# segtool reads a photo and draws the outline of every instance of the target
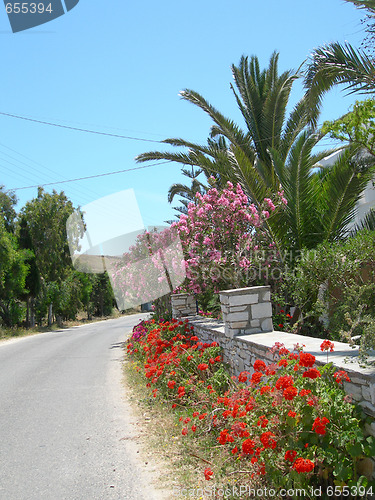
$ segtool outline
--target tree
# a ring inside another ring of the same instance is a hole
[[[355,48],[349,43],[340,44],[339,42],[332,42],[314,50],[305,73],[305,85],[308,91],[309,100],[312,106],[320,106],[323,95],[334,86],[340,84],[344,85],[344,89],[351,93],[356,92],[367,94],[373,94],[375,90],[375,66],[373,57],[368,54],[365,50]],[[366,9],[372,18],[375,14],[375,0],[346,0],[359,8]],[[316,123],[314,115],[311,120]]]
[[[68,218],[74,210],[73,205],[63,192],[58,194],[55,190],[52,194],[47,193],[41,188],[39,188],[37,197],[25,205],[21,212],[21,216],[26,222],[27,230],[30,236],[33,248],[35,253],[36,263],[41,278],[42,288],[45,287],[44,296],[49,297],[50,295],[48,291],[54,282],[58,287],[66,277],[71,267],[71,262],[66,233],[66,222]],[[48,325],[52,324],[52,299],[49,303]]]
[[[232,89],[246,126],[245,131],[231,120],[225,117],[204,98],[193,90],[185,90],[181,94],[184,99],[198,106],[211,117],[214,123],[207,147],[179,139],[168,139],[164,142],[180,148],[186,148],[188,152],[151,152],[138,155],[137,162],[166,159],[201,168],[208,175],[212,173],[235,183],[240,183],[249,199],[258,209],[266,198],[271,198],[279,191],[284,190],[288,204],[286,209],[265,222],[272,239],[281,253],[287,250],[300,250],[305,247],[310,248],[327,239],[336,239],[342,235],[346,224],[354,214],[355,204],[372,174],[367,166],[363,166],[356,147],[349,148],[333,167],[322,169],[318,162],[331,154],[334,150],[314,154],[313,149],[322,137],[320,133],[308,126],[312,116],[317,120],[318,112],[316,108],[311,109],[308,96],[303,96],[287,117],[287,108],[293,84],[299,76],[299,72],[287,71],[279,75],[278,68],[278,54],[274,53],[267,69],[261,71],[257,57],[242,57],[238,66],[231,66],[235,84]]]
[[[201,169],[194,169],[194,166],[191,166],[191,170],[184,168],[181,169],[183,174],[191,180],[191,187],[180,183],[176,183],[171,186],[168,192],[168,202],[172,203],[175,196],[179,196],[183,199],[179,201],[182,203],[182,207],[173,207],[176,212],[180,213],[187,214],[188,204],[191,202],[195,203],[196,195],[198,193],[203,194],[208,188],[198,180],[198,176],[204,171]]]
[[[253,205],[248,205],[248,199],[238,183],[236,187],[229,181],[226,188],[219,191],[215,188],[210,188],[204,196],[197,194],[197,204],[190,204],[187,215],[182,214],[179,221],[171,226],[177,228],[184,254],[184,263],[188,280],[185,286],[189,290],[199,294],[206,291],[218,291],[224,288],[240,288],[251,284],[274,281],[273,267],[278,264],[278,254],[263,227],[266,220],[285,208],[285,200],[280,194],[276,200],[265,199],[260,211]],[[276,279],[280,279],[280,271],[276,271]]]
[[[99,316],[103,317],[111,314],[113,309],[114,303],[114,297],[111,285],[107,273],[102,273],[93,275],[93,282],[91,296],[90,300],[92,305],[93,311],[95,316]]]
[[[14,207],[17,203],[17,198],[14,192],[7,191],[3,185],[0,185],[0,216],[3,220],[5,225],[5,229],[9,232],[14,232],[15,228],[16,212]]]
[[[20,300],[21,295],[25,292],[25,281],[28,270],[25,260],[26,256],[25,252],[18,249],[15,237],[6,230],[5,223],[0,216],[0,317],[4,325],[10,327],[20,321],[22,312]]]
[[[363,148],[364,152],[375,157],[375,103],[374,99],[368,99],[364,101],[358,101],[354,104],[353,109],[338,119],[333,121],[328,121],[323,124],[322,133],[327,134],[334,139],[342,141],[347,144],[354,144]]]
[[[28,272],[25,283],[25,292],[22,297],[26,302],[26,328],[33,327],[35,326],[35,300],[39,293],[41,288],[41,284],[40,275],[36,260],[35,253],[30,233],[25,216],[26,215],[21,215],[18,221],[17,235],[19,247],[21,249],[28,250],[26,258],[26,263],[28,267]]]

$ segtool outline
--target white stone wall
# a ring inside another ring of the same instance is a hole
[[[197,314],[196,301],[195,297],[193,295],[186,293],[171,295],[172,313],[172,317],[177,318],[190,316],[194,316]]]
[[[224,323],[217,320],[211,320],[197,316],[189,319],[194,328],[195,333],[202,342],[211,342],[216,341],[223,348],[223,359],[230,367],[232,374],[237,376],[243,371],[253,372],[253,364],[257,358],[269,363],[275,360],[269,349],[277,342],[283,343],[287,349],[293,350],[295,344],[305,345],[304,351],[313,354],[316,358],[316,365],[324,365],[327,361],[327,354],[320,351],[320,345],[323,340],[289,333],[276,331],[268,333],[253,334],[231,338],[226,335]],[[366,426],[367,432],[375,437],[375,368],[362,368],[357,360],[358,350],[352,348],[346,343],[335,342],[335,352],[329,353],[328,360],[339,370],[345,370],[351,379],[351,383],[344,383],[344,390],[351,396],[353,400],[363,408],[364,413],[373,419],[372,423]]]
[[[272,310],[270,288],[269,286],[260,286],[258,287],[251,287],[239,289],[220,291],[220,297],[221,307],[223,315],[223,320],[225,324],[225,332],[228,337],[232,338],[238,335],[260,332],[273,331],[272,316]]]
[[[295,344],[304,345],[304,351],[313,354],[316,358],[317,365],[324,365],[327,361],[327,354],[320,351],[321,339],[278,331],[274,331],[267,326],[266,331],[261,328],[268,319],[272,323],[272,311],[269,287],[250,287],[242,289],[221,291],[220,296],[223,314],[223,321],[214,320],[197,316],[196,311],[196,302],[194,296],[186,293],[172,296],[172,309],[174,317],[187,316],[201,342],[211,342],[216,341],[222,347],[224,360],[229,365],[233,375],[237,376],[243,371],[253,372],[253,365],[256,359],[261,359],[266,362],[270,362],[274,359],[269,349],[277,342],[281,342],[292,352]],[[334,352],[328,354],[328,360],[339,370],[345,370],[351,379],[350,383],[344,383],[344,388],[354,401],[362,407],[364,412],[374,420],[368,427],[367,431],[375,437],[375,367],[362,367],[358,361],[358,349],[353,349],[348,344],[340,342],[334,342],[335,346]]]

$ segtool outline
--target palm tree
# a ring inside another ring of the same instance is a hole
[[[311,105],[320,105],[323,95],[335,85],[342,84],[346,90],[351,93],[356,92],[367,94],[373,94],[375,90],[375,68],[374,59],[367,54],[364,50],[358,50],[348,43],[341,44],[338,42],[333,42],[324,46],[315,49],[311,56],[305,75],[305,83]],[[375,14],[375,0],[346,0],[359,8],[368,10],[372,19]]]
[[[196,197],[196,193],[203,194],[208,188],[197,179],[200,174],[204,171],[202,169],[198,169],[191,165],[191,170],[185,169],[187,168],[182,168],[182,173],[187,177],[192,180],[190,187],[181,183],[176,183],[172,185],[169,189],[168,194],[168,202],[172,203],[175,196],[179,196],[182,198],[180,201],[182,205],[181,207],[173,207],[173,209],[179,213],[187,214],[188,208],[189,203],[195,203]],[[170,223],[173,221],[168,221],[166,222]]]
[[[348,148],[334,167],[322,170],[317,164],[334,150],[315,154],[311,151],[322,137],[308,126],[311,117],[317,117],[317,110],[311,110],[308,97],[304,96],[296,105],[288,117],[286,112],[293,83],[300,76],[298,71],[287,71],[278,75],[278,53],[273,53],[267,69],[260,71],[258,57],[242,57],[238,66],[231,66],[235,84],[232,89],[246,126],[245,130],[223,115],[198,93],[191,90],[182,91],[180,96],[199,107],[210,116],[214,123],[211,129],[211,135],[206,145],[195,144],[181,139],[166,139],[165,143],[184,149],[177,152],[150,152],[139,155],[137,161],[171,160],[186,165],[197,166],[207,174],[219,175],[221,181],[228,180],[240,183],[251,201],[259,207],[265,198],[284,188],[288,203],[287,210],[268,219],[267,224],[272,237],[279,249],[300,249],[314,246],[325,239],[333,239],[342,235],[347,220],[353,213],[355,203],[367,182],[368,170],[361,167],[358,158],[355,163],[351,159],[356,152],[355,148]]]

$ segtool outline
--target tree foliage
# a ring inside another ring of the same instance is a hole
[[[375,99],[368,99],[363,101],[356,101],[352,110],[340,118],[334,121],[324,122],[322,130],[322,134],[328,134],[331,138],[357,145],[361,147],[373,156],[375,156]]]
[[[372,166],[363,161],[358,152],[358,146],[354,145],[347,149],[333,166],[323,168],[319,162],[336,150],[332,150],[315,153],[315,148],[322,137],[321,133],[309,126],[312,117],[317,121],[318,113],[317,106],[313,106],[308,95],[302,96],[288,116],[289,100],[293,84],[300,75],[299,71],[286,71],[280,74],[278,70],[278,53],[273,53],[267,68],[261,71],[258,57],[242,57],[238,66],[232,65],[233,82],[232,89],[236,103],[242,115],[245,126],[244,130],[232,120],[224,116],[202,96],[193,90],[184,90],[181,94],[182,98],[201,108],[213,121],[207,147],[180,139],[168,139],[164,142],[179,148],[179,152],[161,152],[155,151],[141,154],[136,159],[141,162],[162,159],[172,160],[185,165],[193,165],[203,170],[207,175],[212,174],[225,181],[240,183],[251,203],[260,208],[264,199],[283,189],[288,203],[286,210],[265,222],[271,237],[280,252],[287,250],[298,251],[305,247],[310,248],[325,240],[335,240],[343,235],[346,225],[354,216],[356,203],[373,172]]]
[[[26,262],[26,253],[18,249],[17,243],[15,237],[11,234],[7,232],[4,220],[0,217],[0,317],[4,325],[11,327],[20,320],[22,312],[22,307],[19,298],[25,291],[25,282],[28,270]]]

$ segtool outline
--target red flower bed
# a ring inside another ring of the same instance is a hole
[[[157,324],[153,320],[136,327],[127,347],[129,355],[136,358],[141,366],[148,386],[153,389],[153,395],[167,402],[180,414],[181,434],[186,439],[198,439],[202,436],[212,436],[212,447],[219,446],[228,456],[224,466],[233,474],[245,470],[251,480],[257,478],[274,487],[304,487],[313,484],[320,485],[324,477],[327,485],[339,480],[344,484],[356,484],[360,477],[357,472],[357,463],[360,457],[375,454],[375,447],[371,438],[365,438],[359,413],[342,390],[342,383],[350,379],[343,370],[335,372],[329,364],[316,368],[316,358],[296,345],[296,352],[291,352],[281,344],[276,344],[270,351],[270,362],[255,360],[253,373],[243,372],[237,377],[231,377],[222,360],[220,348],[216,342],[203,343],[198,340],[188,322],[175,320]],[[204,476],[207,480],[214,478],[215,470],[204,469]],[[322,342],[324,350],[331,349],[332,345]]]

